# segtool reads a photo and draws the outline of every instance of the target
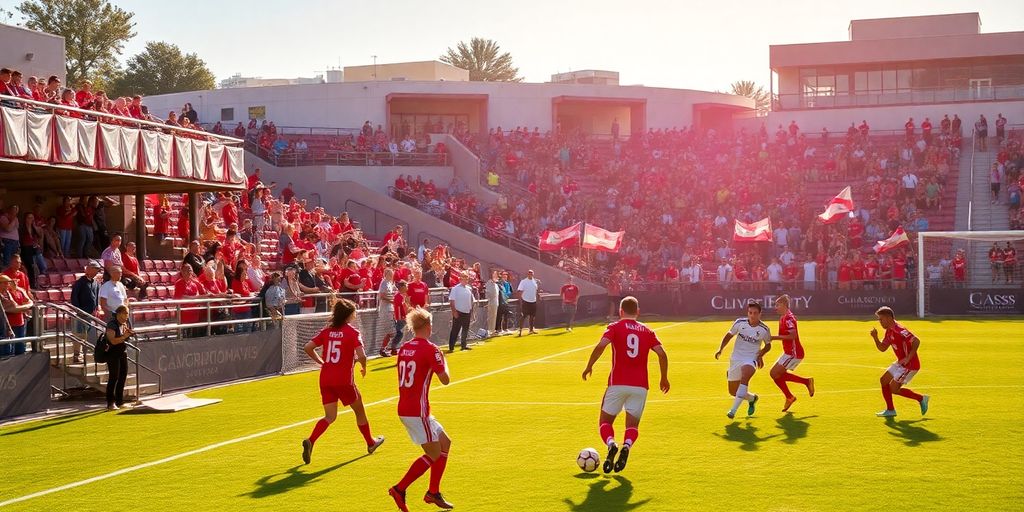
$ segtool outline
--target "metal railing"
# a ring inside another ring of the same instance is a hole
[[[977,134],[977,130],[972,130],[971,140],[972,144],[970,163],[970,191],[968,207],[967,231],[973,231],[973,211],[975,179],[974,180],[975,168],[975,154],[977,150],[977,141],[976,143]]]
[[[255,141],[247,140],[245,144],[246,149],[278,167],[289,167],[309,165],[368,166],[445,166],[450,165],[447,153],[370,152],[330,150],[321,153],[312,151],[298,152],[292,150],[279,154],[273,150],[261,147]]]
[[[1024,85],[1009,85],[1005,86],[959,87],[931,87],[888,90],[871,90],[832,95],[807,95],[800,93],[778,94],[773,103],[772,110],[776,111],[827,108],[841,108],[867,106],[879,106],[960,102],[999,101],[1024,99]]]

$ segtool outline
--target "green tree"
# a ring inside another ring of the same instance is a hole
[[[758,86],[752,81],[743,80],[731,83],[731,93],[735,95],[751,98],[755,101],[755,109],[759,115],[766,115],[770,108],[770,101],[769,94],[764,90],[762,86]]]
[[[120,55],[126,42],[135,36],[133,14],[111,4],[106,0],[25,0],[15,8],[24,16],[24,27],[65,37],[67,83],[75,88],[83,79],[99,78],[100,71],[117,69],[116,56]]]
[[[441,61],[469,71],[471,81],[496,81],[519,82],[523,80],[518,74],[518,68],[514,67],[511,55],[507,52],[502,53],[499,45],[494,40],[472,37],[468,44],[464,41],[459,42],[456,48],[449,47],[446,53],[439,57]]]
[[[215,76],[208,68],[205,62],[194,53],[183,53],[178,46],[167,42],[147,42],[144,51],[128,59],[123,75],[114,83],[113,91],[118,96],[135,94],[152,95],[189,91],[212,89],[215,83]]]

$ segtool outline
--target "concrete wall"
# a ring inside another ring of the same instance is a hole
[[[959,34],[979,34],[981,23],[979,13],[961,13],[938,15],[854,20],[849,23],[850,40],[883,39],[914,37],[941,36]]]
[[[64,83],[66,73],[65,42],[63,37],[30,30],[15,26],[0,24],[0,65],[23,72],[25,81],[31,76],[37,76],[44,80],[51,75],[57,75]],[[28,61],[27,54],[33,54],[32,59]],[[68,84],[74,88],[79,84]]]
[[[1010,124],[1024,123],[1024,101],[1007,101],[1005,102],[975,102],[884,107],[842,108],[773,112],[769,113],[767,124],[769,133],[773,133],[779,124],[787,126],[791,120],[796,120],[802,131],[814,134],[820,133],[823,127],[827,127],[832,134],[841,135],[845,133],[852,121],[857,124],[866,119],[872,130],[901,130],[909,117],[913,117],[918,128],[925,117],[930,117],[935,131],[939,130],[939,123],[945,113],[951,118],[956,114],[963,120],[963,129],[965,137],[969,135],[979,115],[984,114],[989,122],[989,134],[995,136],[994,119],[1001,112]]]
[[[1004,32],[1002,33],[967,34],[933,37],[911,37],[895,39],[878,39],[786,45],[770,45],[769,50],[770,69],[778,69],[786,67],[918,61],[1020,55],[1024,48],[1024,32]]]
[[[345,66],[343,75],[345,82],[388,81],[398,78],[410,81],[469,81],[469,71],[437,61],[422,61],[420,62],[395,63],[355,66]]]
[[[379,82],[339,83],[199,91],[147,97],[145,102],[157,113],[180,109],[183,103],[191,102],[203,121],[219,120],[222,108],[234,108],[236,121],[243,120],[250,106],[265,106],[267,118],[282,126],[358,128],[368,119],[373,124],[385,124],[386,96],[392,93],[450,94],[488,94],[488,123],[492,126],[513,127],[521,125],[546,131],[552,128],[552,99],[559,96],[647,99],[646,126],[656,128],[684,127],[692,123],[693,103],[719,103],[753,108],[753,100],[732,95],[690,90],[641,87],[568,84],[536,84],[477,82]]]
[[[482,185],[480,175],[480,159],[453,136],[445,134],[431,134],[431,144],[435,145],[439,142],[444,142],[449,149],[449,158],[454,168],[454,172],[477,198],[487,204],[494,204],[500,195]]]

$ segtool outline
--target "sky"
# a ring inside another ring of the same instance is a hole
[[[115,5],[135,13],[137,36],[126,45],[121,61],[141,51],[147,41],[167,41],[204,59],[219,80],[235,74],[272,78],[312,77],[331,67],[372,64],[376,54],[378,63],[435,60],[449,47],[475,36],[494,39],[510,54],[527,82],[546,82],[555,73],[584,69],[618,70],[621,84],[725,91],[734,80],[752,80],[768,88],[768,45],[847,40],[849,20],[856,19],[979,11],[984,32],[1024,31],[1024,8],[1019,0],[906,0],[806,1],[802,0],[750,1],[633,0],[629,1],[524,0],[495,2],[438,0],[428,2],[405,0],[346,1],[182,0],[167,2],[148,0],[112,0]],[[0,0],[0,7],[12,10],[20,1]]]

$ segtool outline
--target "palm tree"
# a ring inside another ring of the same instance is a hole
[[[499,45],[493,40],[473,37],[468,44],[464,41],[459,42],[455,49],[449,47],[446,53],[440,57],[441,61],[469,71],[470,75],[470,81],[500,81],[519,82],[523,80],[518,75],[518,68],[514,67],[511,55],[507,52],[502,53]]]
[[[765,115],[769,109],[770,100],[769,95],[761,86],[757,86],[753,81],[742,80],[731,83],[731,93],[735,95],[751,98],[755,101],[755,109],[759,115]]]

